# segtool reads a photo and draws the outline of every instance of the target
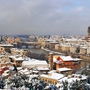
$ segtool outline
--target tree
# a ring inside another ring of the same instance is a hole
[[[63,85],[63,90],[68,90],[68,81],[62,81]]]

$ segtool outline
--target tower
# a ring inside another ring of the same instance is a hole
[[[49,53],[49,61],[50,69],[53,70],[53,53]]]
[[[88,33],[88,37],[90,37],[90,25],[88,28],[88,32],[87,30]]]

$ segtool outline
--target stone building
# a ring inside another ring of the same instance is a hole
[[[70,45],[61,45],[61,50],[64,51],[70,51]]]
[[[87,54],[89,54],[90,56],[90,47],[88,47],[87,50]]]
[[[0,53],[1,55],[4,51],[5,53],[5,51],[4,47],[0,47]]]
[[[82,54],[86,55],[87,53],[87,47],[80,47],[80,54]]]
[[[11,62],[14,63],[15,66],[20,67],[22,66],[22,62],[26,59],[18,55],[14,56],[16,55],[12,56],[9,56]]]
[[[47,83],[51,83],[55,85],[57,84],[58,80],[64,77],[64,75],[59,73],[50,73],[48,74],[42,74],[40,75],[40,79],[47,82]]]
[[[74,54],[81,52],[80,51],[80,47],[77,45],[71,45],[70,48],[70,52]]]
[[[15,38],[15,43],[17,43],[17,47],[20,48],[22,46],[22,42],[20,38]]]
[[[78,49],[74,46],[71,46],[70,49],[71,54],[72,53],[76,53],[76,49]]]
[[[55,49],[55,45],[59,43],[57,42],[53,42],[55,41],[49,43],[51,44],[49,45],[50,49],[53,49],[51,50]]]
[[[30,55],[30,51],[27,49],[23,49],[11,48],[11,54],[15,55],[19,55],[20,54],[22,56],[28,56],[29,53]]]
[[[6,52],[10,52],[10,49],[14,46],[10,44],[0,44],[0,47],[3,47]]]
[[[13,44],[14,42],[14,38],[9,37],[8,36],[7,41],[9,44]]]
[[[9,54],[4,52],[4,53],[0,55],[0,66],[12,66],[14,64],[12,63],[11,63],[9,58]]]
[[[53,62],[56,68],[56,69],[64,67],[70,68],[74,71],[81,67],[81,59],[77,58],[73,58],[70,56],[64,56],[58,55],[54,55],[53,58]]]
[[[60,49],[60,45],[58,44],[55,45],[55,50],[59,51]]]
[[[66,38],[64,41],[64,43],[68,43],[72,44],[76,43],[74,44],[79,44],[83,42],[83,40],[81,39],[75,38],[71,37],[73,38],[68,39],[70,38]]]

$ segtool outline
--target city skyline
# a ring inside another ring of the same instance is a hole
[[[90,2],[89,0],[54,0],[12,0],[0,0],[0,35],[15,35],[20,34],[25,35],[23,34],[30,35],[28,34],[43,35],[78,35],[87,35],[88,26],[90,26],[90,6],[89,4]]]

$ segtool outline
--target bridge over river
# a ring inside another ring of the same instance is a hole
[[[27,49],[29,46],[33,46],[33,48],[37,48],[38,46],[41,47],[41,43],[37,42],[23,42],[22,45],[26,46]]]

